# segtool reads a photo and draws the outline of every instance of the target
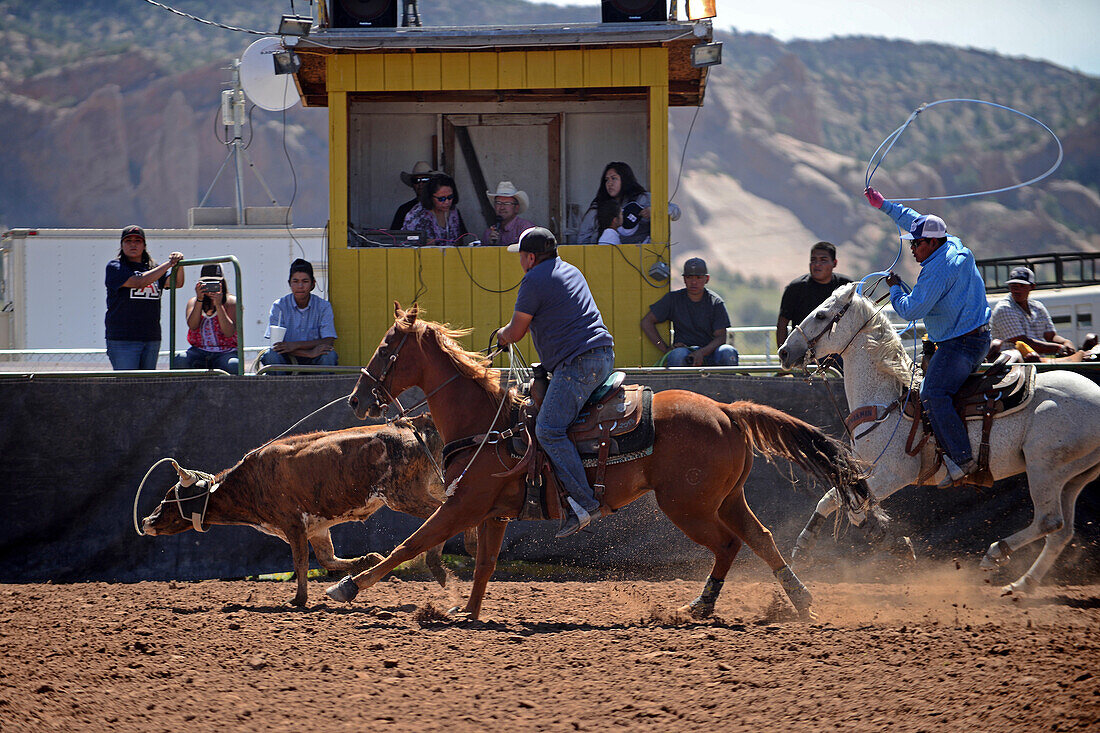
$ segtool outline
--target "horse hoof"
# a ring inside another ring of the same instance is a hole
[[[895,540],[890,550],[891,554],[898,560],[905,564],[912,564],[916,562],[916,558],[914,549],[911,540],[908,536],[898,536]]]
[[[1001,587],[1001,597],[1009,596],[1022,597],[1029,595],[1035,591],[1037,585],[1030,582],[1025,578],[1021,578],[1013,583]]]
[[[701,620],[709,617],[713,614],[714,606],[697,599],[679,608],[678,612],[688,615],[695,620]]]
[[[791,552],[790,561],[789,565],[796,565],[803,568],[809,567],[813,561],[812,556],[808,548],[800,547],[796,545]]]
[[[447,615],[451,617],[453,620],[460,621],[474,621],[478,620],[478,616],[462,609],[461,607],[456,606],[447,610]]]
[[[335,601],[348,603],[352,601],[360,590],[351,576],[346,576],[342,580],[326,589],[326,594]]]

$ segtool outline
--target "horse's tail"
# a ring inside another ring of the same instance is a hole
[[[836,487],[848,508],[856,512],[869,508],[873,501],[865,480],[869,466],[852,453],[847,446],[808,423],[775,408],[748,401],[738,401],[722,406],[725,412],[740,428],[750,448],[760,453],[767,459],[781,457],[796,465],[817,481]]]

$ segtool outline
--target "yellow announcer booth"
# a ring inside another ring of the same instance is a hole
[[[559,255],[583,271],[615,341],[618,367],[652,365],[659,355],[638,328],[649,305],[669,290],[670,279],[650,272],[657,262],[669,263],[668,174],[668,106],[702,105],[707,70],[691,65],[691,48],[710,39],[710,23],[638,22],[557,26],[361,28],[319,28],[293,47],[301,63],[295,77],[305,105],[329,107],[330,222],[327,250],[331,294],[344,364],[366,363],[393,318],[393,302],[418,303],[428,318],[474,329],[466,347],[486,348],[492,331],[510,320],[522,272],[516,255],[499,246],[463,243],[429,246],[409,243],[390,228],[395,211],[415,194],[400,178],[420,160],[456,179],[461,217],[476,240],[495,216],[486,192],[509,180],[528,195],[529,205],[522,217],[552,230],[561,244]],[[650,243],[617,246],[576,244],[580,222],[596,194],[606,163],[626,161],[653,198]],[[526,359],[536,360],[528,339],[524,341]]]

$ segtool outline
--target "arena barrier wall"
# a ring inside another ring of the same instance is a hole
[[[249,528],[218,526],[203,534],[190,531],[169,537],[140,537],[132,526],[134,494],[149,465],[169,455],[185,466],[213,472],[232,466],[249,450],[269,440],[311,411],[352,391],[354,376],[311,376],[253,377],[110,377],[54,379],[33,378],[0,380],[5,415],[0,433],[0,582],[189,580],[240,577],[291,569],[290,552],[284,543]],[[563,540],[553,540],[554,523],[514,522],[509,525],[501,558],[584,565],[608,572],[704,575],[710,566],[709,553],[688,540],[661,514],[650,494],[594,526],[594,530]],[[908,488],[884,503],[902,529],[912,535],[919,554],[943,557],[979,557],[990,542],[1025,526],[1032,516],[1024,479],[1017,476],[989,490]],[[633,379],[659,390],[682,387],[725,401],[748,399],[777,407],[840,436],[843,430],[833,401],[846,410],[842,385],[786,378],[715,375],[649,374]],[[825,487],[793,486],[782,476],[789,468],[757,459],[746,490],[750,506],[772,531],[785,554]],[[334,529],[336,549],[344,555],[388,551],[416,528],[420,521],[383,509],[365,523],[350,523]],[[1078,500],[1077,537],[1059,563],[1060,572],[1096,573],[1100,551],[1097,524],[1100,494],[1093,483]],[[336,404],[303,424],[297,432],[341,429],[359,424],[345,404]],[[164,464],[146,484],[138,516],[149,514],[175,479],[170,467]],[[856,552],[863,547],[857,530],[846,530],[837,543],[823,535],[821,552]],[[746,547],[737,562],[746,568],[761,565]],[[447,550],[460,552],[461,541],[453,539]]]

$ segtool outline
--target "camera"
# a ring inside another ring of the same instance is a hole
[[[200,279],[200,292],[213,294],[220,293],[222,288],[221,285],[221,281],[217,279]]]

